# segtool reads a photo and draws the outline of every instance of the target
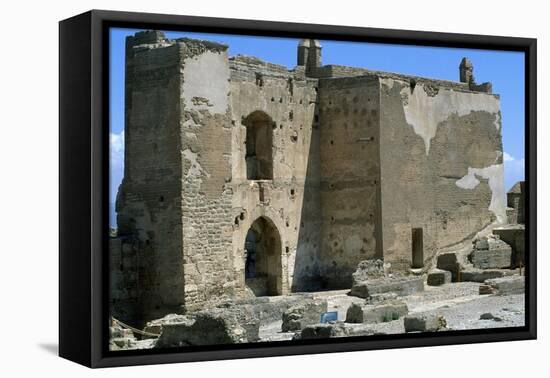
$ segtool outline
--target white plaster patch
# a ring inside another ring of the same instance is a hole
[[[203,54],[185,59],[184,63],[183,78],[183,99],[186,109],[207,110],[213,114],[218,113],[225,113],[228,107],[228,94],[230,90],[230,84],[228,80],[230,76],[227,54],[226,52],[217,53],[219,52],[206,51]],[[203,98],[208,101],[202,103],[193,102],[194,98]]]
[[[450,115],[455,114],[459,116],[464,116],[475,111],[484,111],[496,116],[494,123],[496,128],[500,129],[500,100],[494,96],[482,93],[464,92],[458,92],[451,89],[440,88],[438,94],[432,97],[428,95],[424,89],[422,84],[417,84],[412,94],[409,86],[405,86],[401,91],[402,94],[408,95],[408,103],[404,104],[404,110],[407,123],[413,126],[415,133],[421,137],[424,141],[427,155],[429,154],[431,140],[435,137],[438,124],[446,120]]]
[[[468,173],[463,177],[455,182],[458,187],[469,190],[476,188],[480,182],[476,175],[487,180],[492,193],[491,201],[488,209],[495,214],[499,223],[506,223],[506,196],[503,179],[504,171],[503,164],[497,164],[482,168],[468,168]]]
[[[200,164],[197,159],[198,155],[189,149],[185,149],[183,153],[184,158],[190,162],[190,167],[186,173],[185,177],[192,177],[190,178],[200,177],[203,175],[210,178],[210,174],[205,171]]]

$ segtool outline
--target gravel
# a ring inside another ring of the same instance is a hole
[[[460,282],[434,287],[426,286],[425,291],[417,294],[400,298],[406,302],[409,309],[409,314],[426,313],[441,315],[446,318],[448,330],[459,330],[516,327],[525,326],[525,298],[524,294],[502,296],[496,295],[478,295],[480,283],[470,282]],[[327,298],[330,311],[338,311],[338,319],[343,320],[348,307],[353,303],[360,303],[364,301],[347,295],[347,291],[333,291],[322,293],[316,293],[315,296]],[[280,332],[281,321],[260,326],[260,341],[268,341],[289,340],[294,336],[292,332],[284,333]],[[405,333],[403,318],[392,321],[369,325],[376,333],[395,334]],[[481,315],[489,313],[494,317],[491,319],[480,319]]]

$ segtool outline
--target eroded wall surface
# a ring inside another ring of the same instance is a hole
[[[375,75],[354,78],[328,79],[320,79],[319,101],[321,126],[319,146],[320,150],[321,172],[320,192],[322,215],[320,280],[329,288],[343,288],[351,286],[352,274],[360,261],[383,256],[380,242],[380,208],[379,204],[380,176],[379,125],[379,81]]]
[[[229,106],[229,70],[226,46],[205,42],[183,39],[169,42],[159,32],[144,32],[128,39],[126,75],[125,173],[117,201],[119,234],[138,243],[139,271],[138,296],[144,317],[150,318],[172,311],[195,308],[212,298],[219,299],[232,294],[233,274],[231,267],[231,223],[232,191],[228,184],[231,178],[231,126]]]
[[[429,261],[438,248],[458,243],[492,222],[505,220],[500,109],[498,96],[485,93],[463,90],[462,85],[446,82],[409,80],[405,78],[381,77],[380,98],[380,146],[383,244],[385,261],[391,262],[396,269],[410,267],[412,259],[412,228],[423,228],[424,262]]]
[[[183,238],[181,232],[182,204],[182,185],[180,123],[180,73],[181,51],[178,44],[165,44],[161,33],[147,32],[127,39],[126,57],[125,114],[125,165],[124,178],[118,193],[116,206],[118,215],[119,234],[123,237],[136,240],[139,250],[139,281],[137,285],[137,294],[143,312],[153,316],[159,308],[177,309],[184,301],[184,285],[182,259]]]
[[[235,57],[230,60],[231,73],[232,163],[231,185],[233,192],[233,264],[236,284],[245,289],[245,238],[250,227],[260,216],[269,219],[275,226],[281,238],[281,250],[274,253],[280,254],[282,269],[282,283],[281,294],[310,289],[315,282],[317,274],[320,225],[320,210],[318,189],[319,177],[318,123],[316,117],[317,80],[305,78],[303,70],[290,72],[284,67],[264,62],[251,57]],[[268,117],[271,123],[273,152],[273,180],[248,180],[246,173],[246,118],[256,112],[261,112]]]
[[[181,142],[182,204],[181,232],[183,240],[182,262],[184,275],[185,309],[190,310],[198,308],[211,301],[232,298],[235,289],[233,277],[231,249],[232,237],[231,213],[233,192],[230,185],[231,175],[231,131],[229,67],[226,46],[208,42],[184,39],[179,41],[182,51],[180,104],[181,102],[180,135]],[[175,276],[166,279],[177,279]]]

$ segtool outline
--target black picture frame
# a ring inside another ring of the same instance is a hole
[[[537,266],[536,247],[536,129],[537,39],[459,34],[276,22],[93,10],[62,21],[59,25],[59,127],[60,213],[59,236],[59,356],[90,367],[102,367],[304,354],[520,340],[535,339],[537,334],[536,297]],[[525,52],[525,94],[526,208],[526,265],[531,268],[526,280],[526,323],[525,327],[431,333],[354,337],[316,341],[283,342],[180,349],[108,352],[108,275],[106,254],[108,250],[108,170],[109,159],[108,78],[108,29],[115,27],[288,37],[312,38],[397,44],[517,51]]]

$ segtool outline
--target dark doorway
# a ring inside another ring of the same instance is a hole
[[[273,158],[272,153],[273,129],[273,123],[270,117],[265,113],[261,111],[255,111],[245,118],[242,123],[246,126],[246,169],[247,179],[252,180],[269,180],[273,179]]]
[[[251,226],[247,233],[245,241],[245,283],[252,291],[257,296],[273,296],[282,294],[281,242],[279,234],[274,224],[269,220],[263,217],[259,217]]]
[[[413,228],[412,231],[412,268],[421,268],[424,266],[423,249],[423,228]]]

